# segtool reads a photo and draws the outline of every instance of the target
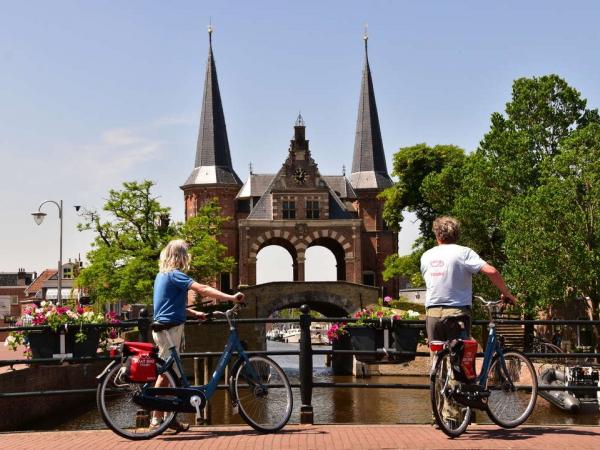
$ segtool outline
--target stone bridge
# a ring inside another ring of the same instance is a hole
[[[273,282],[252,286],[244,287],[240,290],[246,295],[250,315],[259,318],[269,317],[274,311],[290,308],[296,308],[304,304],[328,317],[340,317],[351,315],[358,310],[367,305],[375,303],[379,294],[378,288],[344,281],[316,281],[314,282]]]

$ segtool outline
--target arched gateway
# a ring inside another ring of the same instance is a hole
[[[193,216],[203,203],[218,197],[223,214],[232,219],[224,225],[221,240],[238,263],[234,273],[223,273],[216,281],[217,287],[225,291],[256,284],[257,254],[266,246],[277,245],[286,249],[292,259],[294,282],[305,282],[305,252],[309,247],[322,246],[331,251],[335,258],[337,280],[341,282],[377,286],[381,295],[396,295],[398,291],[397,280],[383,281],[384,259],[398,251],[397,234],[386,228],[382,218],[383,201],[378,197],[382,190],[392,185],[387,169],[368,59],[365,38],[365,60],[360,97],[351,175],[322,175],[312,155],[305,135],[306,127],[300,114],[295,124],[293,136],[288,151],[280,154],[283,164],[275,174],[254,174],[251,169],[248,178],[243,184],[233,168],[212,48],[210,41],[199,132],[197,144],[195,168],[183,185],[186,218]],[[288,286],[299,295],[303,292],[315,292],[297,284],[292,284]],[[330,152],[334,151],[342,155],[342,149],[323,149]],[[321,295],[331,292],[329,286]]]

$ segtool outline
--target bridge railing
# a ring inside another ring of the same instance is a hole
[[[271,356],[294,355],[299,356],[299,383],[292,383],[292,388],[299,389],[301,399],[300,422],[311,424],[315,421],[312,402],[313,388],[409,389],[429,389],[429,383],[361,383],[317,382],[313,380],[313,355],[380,355],[429,356],[429,352],[408,352],[389,349],[369,351],[364,350],[312,349],[310,326],[313,322],[318,323],[355,322],[359,319],[342,317],[336,318],[315,318],[310,315],[310,308],[306,305],[302,305],[299,319],[262,318],[237,319],[238,323],[256,324],[277,323],[298,323],[301,331],[299,350],[271,351],[247,351],[251,355],[259,354]],[[121,359],[120,355],[112,357],[99,354],[93,357],[75,358],[24,358],[0,360],[0,367],[25,364],[30,365],[42,364],[85,363],[104,361],[108,362]],[[46,390],[19,392],[0,392],[0,399],[5,398],[68,395],[94,393],[97,389],[44,389]],[[600,321],[584,320],[530,320],[496,319],[497,324],[534,325],[551,325],[600,326]],[[140,341],[148,341],[150,337],[150,319],[143,315],[139,319],[122,322],[118,324],[88,325],[93,327],[102,328],[137,329]],[[183,352],[181,358],[194,358],[195,384],[201,384],[197,381],[202,378],[201,372],[204,372],[204,380],[208,379],[208,361],[221,355],[221,352]],[[579,353],[575,352],[563,353],[534,353],[528,352],[527,356],[538,359],[560,360],[591,359],[600,361],[600,353]],[[538,389],[544,391],[600,391],[600,386],[552,386],[540,385]],[[0,331],[32,331],[49,329],[49,326],[21,326],[17,327],[0,327]],[[394,322],[409,324],[424,329],[425,320],[399,320]],[[203,325],[226,325],[226,320],[203,321]],[[489,321],[474,320],[472,325],[486,327]],[[218,389],[228,389],[228,384],[221,384]],[[367,320],[374,324],[379,324],[380,320]],[[191,320],[186,323],[199,323],[199,320]],[[199,369],[201,361],[204,370]]]

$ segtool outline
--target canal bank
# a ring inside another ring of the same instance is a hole
[[[96,377],[106,365],[106,361],[97,361],[83,364],[47,365],[38,365],[0,372],[0,392],[4,393],[15,392],[36,392],[59,390],[96,389]],[[83,394],[51,395],[24,397],[5,397],[0,400],[0,431],[34,429],[43,423],[47,423],[50,418],[64,422],[69,420],[73,410],[83,407],[87,410],[94,404],[95,396],[93,392]]]

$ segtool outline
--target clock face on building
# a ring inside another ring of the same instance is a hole
[[[294,178],[298,184],[304,184],[308,176],[305,170],[301,168],[298,168],[294,173]]]

